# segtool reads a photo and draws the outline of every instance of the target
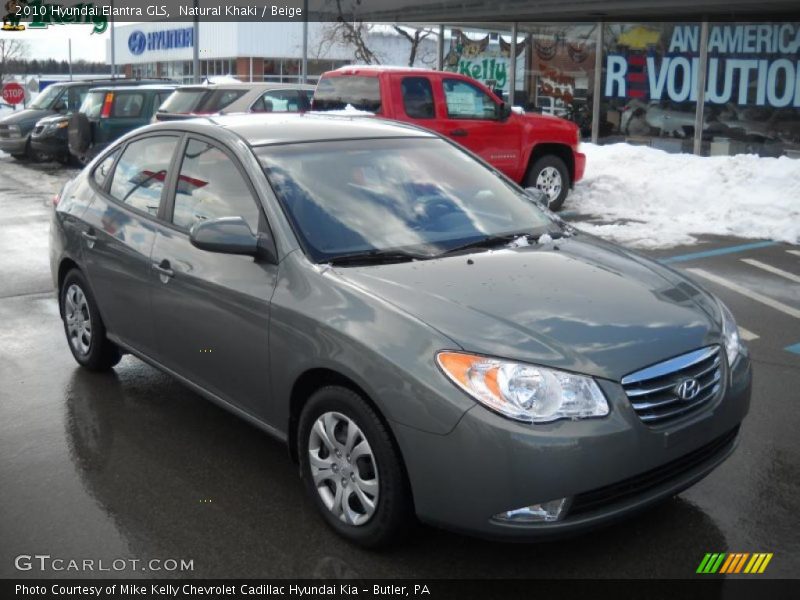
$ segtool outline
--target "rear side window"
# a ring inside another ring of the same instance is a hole
[[[213,113],[221,111],[246,93],[247,90],[241,90],[239,89],[233,90],[218,89],[211,92],[201,103],[196,112]]]
[[[176,90],[170,95],[160,108],[163,111],[173,113],[187,113],[194,112],[202,100],[209,91],[207,90]]]
[[[107,179],[114,162],[119,153],[119,150],[113,152],[96,167],[93,173],[94,180],[99,187],[103,187]]]
[[[432,86],[428,78],[424,77],[407,77],[402,79],[401,86],[402,94],[405,112],[410,118],[424,119],[435,118]]]
[[[379,113],[381,106],[380,83],[378,77],[352,76],[336,76],[334,77],[324,77],[320,80],[314,93],[313,102],[313,108],[320,111],[345,109],[349,105],[360,110]]]
[[[252,112],[298,112],[301,110],[299,97],[297,91],[293,90],[274,90],[264,93],[256,102],[252,107]]]
[[[80,112],[84,114],[89,118],[97,118],[100,116],[106,93],[104,92],[89,92],[80,107]]]
[[[224,217],[238,216],[243,218],[254,233],[258,231],[260,210],[240,171],[226,153],[214,145],[198,140],[191,139],[187,145],[180,169],[174,204],[173,223],[177,226],[188,230],[197,222]]]
[[[109,192],[117,200],[153,216],[157,215],[164,186],[168,175],[168,171],[178,140],[176,136],[154,136],[132,142],[126,147],[118,163],[113,175]]]
[[[112,107],[111,113],[111,117],[132,118],[137,117],[141,115],[144,103],[144,95],[140,93],[120,93],[115,96]]]

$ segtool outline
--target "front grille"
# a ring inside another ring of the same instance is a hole
[[[626,376],[620,381],[634,409],[642,421],[649,425],[660,425],[698,410],[718,396],[723,386],[723,372],[722,355],[719,346],[715,345],[694,351],[649,367]],[[679,394],[681,383],[695,380],[694,395],[686,399]]]
[[[10,137],[10,131],[7,125],[0,125],[0,138],[6,138]]]
[[[584,512],[588,512],[629,499],[634,498],[677,478],[699,466],[728,451],[735,441],[739,431],[738,426],[706,445],[666,464],[641,474],[617,483],[583,493],[575,496],[569,511],[570,516]]]

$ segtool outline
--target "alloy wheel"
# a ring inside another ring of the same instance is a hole
[[[87,299],[82,289],[76,284],[71,284],[68,288],[65,295],[64,312],[69,340],[74,350],[83,356],[88,354],[91,346],[92,336],[92,322]]]
[[[377,509],[379,498],[379,482],[377,464],[371,448],[363,432],[353,420],[340,412],[326,412],[316,420],[309,434],[308,449],[310,470],[314,485],[325,506],[340,520],[349,525],[360,526],[368,522]]]
[[[560,172],[555,167],[547,166],[541,170],[536,180],[536,187],[547,195],[550,203],[554,202],[558,198],[561,193],[563,183]]]

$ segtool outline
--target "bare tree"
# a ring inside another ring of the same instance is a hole
[[[0,85],[4,82],[5,78],[9,75],[9,64],[20,60],[26,57],[29,50],[27,42],[22,40],[5,38],[0,38]]]
[[[378,25],[367,23],[357,17],[356,7],[359,0],[351,1],[348,7],[342,5],[349,0],[330,0],[336,20],[327,25],[321,37],[317,53],[318,58],[324,57],[332,46],[340,45],[353,50],[355,61],[365,64],[381,64],[385,59],[370,46],[370,37],[378,32]],[[393,31],[409,42],[408,66],[413,66],[418,60],[428,65],[433,64],[435,57],[429,56],[430,52],[423,51],[423,41],[438,34],[434,29],[418,27],[392,25]]]

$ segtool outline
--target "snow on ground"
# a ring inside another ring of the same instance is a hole
[[[729,157],[699,157],[687,154],[672,154],[647,147],[624,144],[605,145],[581,144],[587,156],[586,174],[567,199],[565,210],[575,211],[582,217],[596,217],[575,224],[584,231],[634,247],[655,248],[695,243],[699,234],[729,235],[743,238],[768,239],[796,244],[800,243],[800,161],[788,158],[763,158],[753,155],[741,155]]]

